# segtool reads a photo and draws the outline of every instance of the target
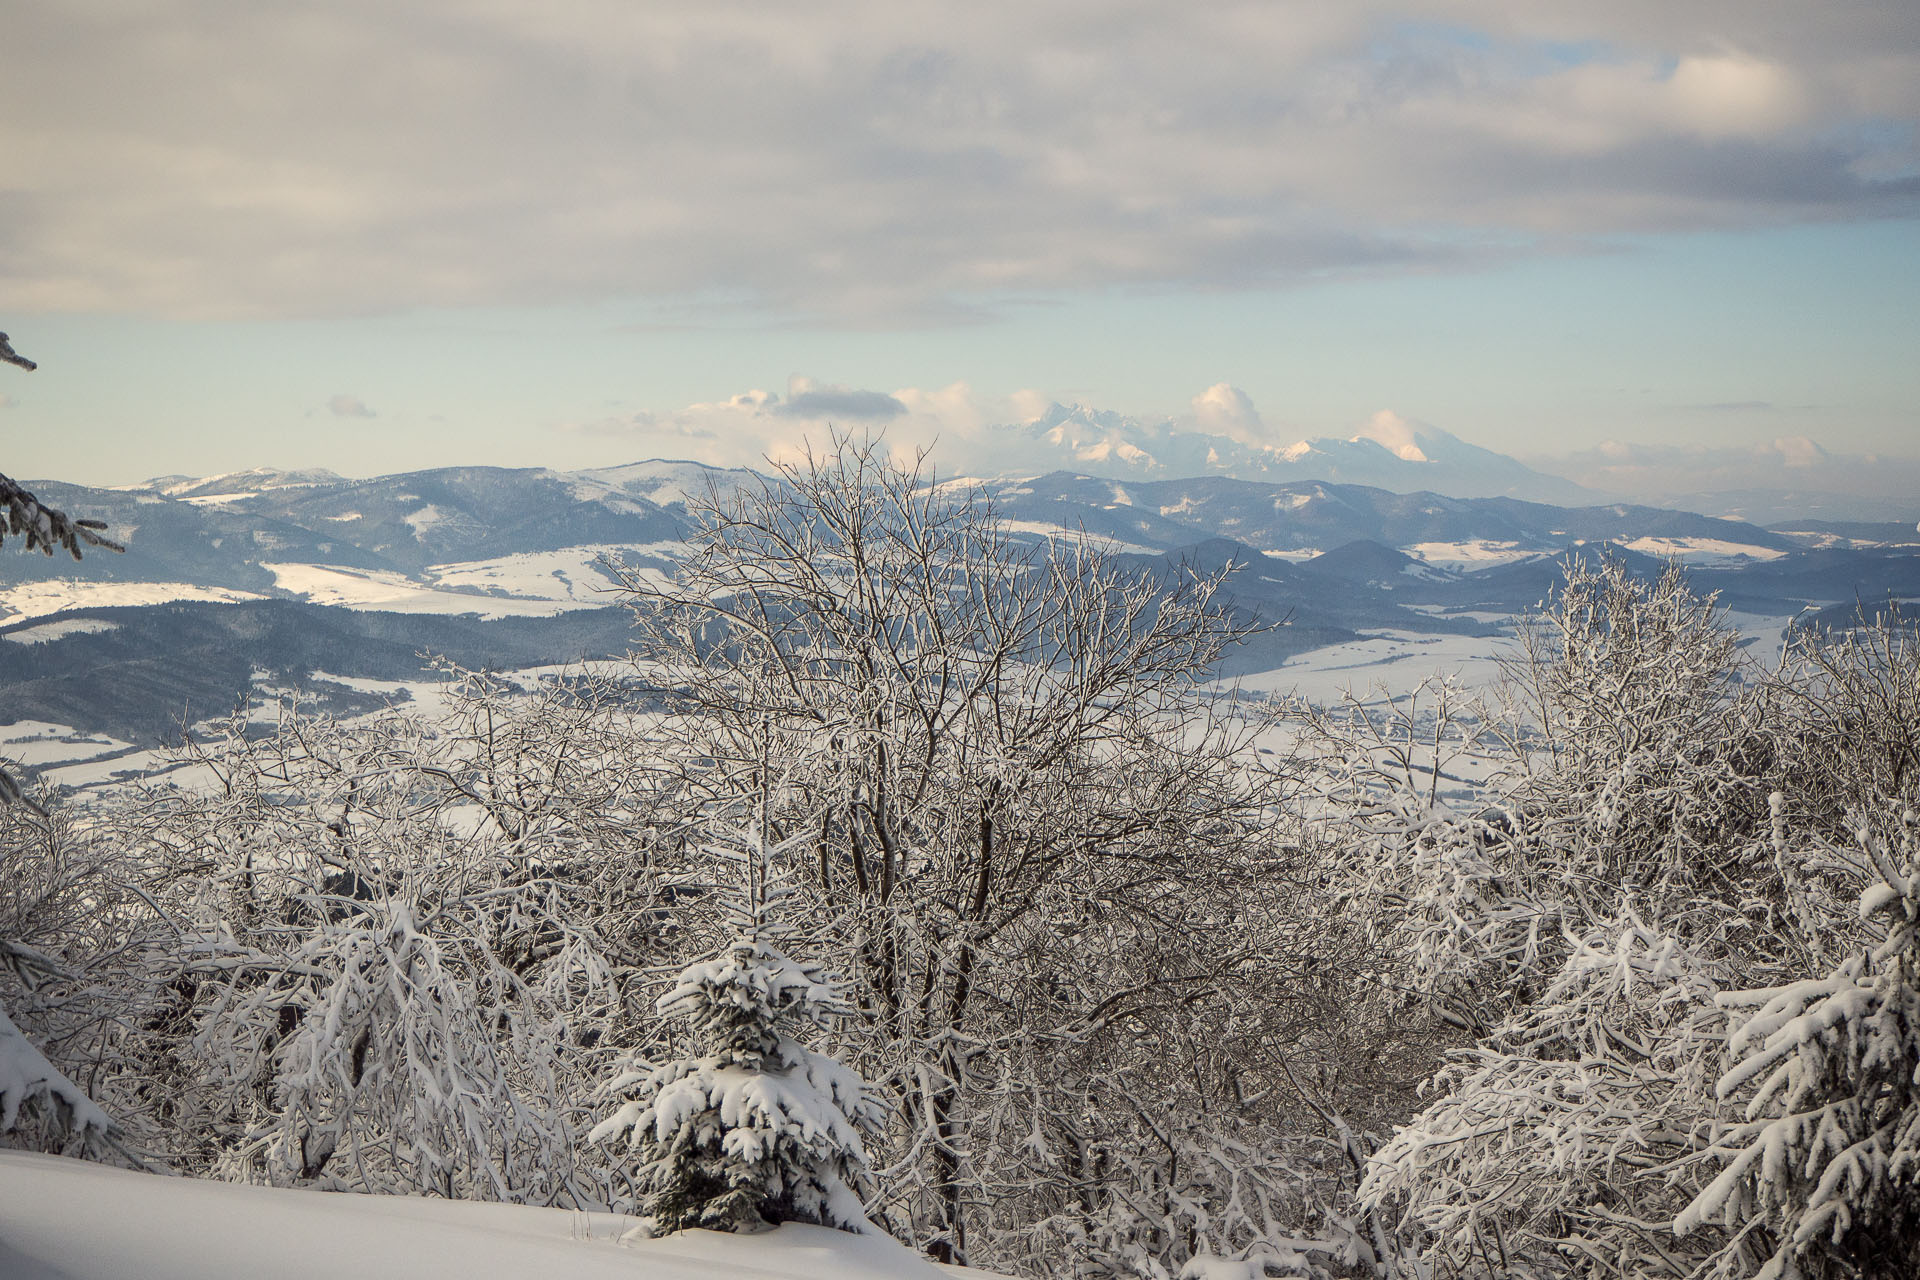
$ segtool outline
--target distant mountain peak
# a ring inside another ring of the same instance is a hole
[[[1034,419],[999,428],[988,444],[1003,473],[1041,471],[1064,466],[1111,479],[1161,479],[1215,475],[1277,483],[1306,480],[1368,485],[1399,492],[1431,491],[1457,497],[1513,497],[1558,504],[1581,504],[1599,496],[1564,478],[1543,474],[1508,456],[1476,446],[1448,432],[1386,409],[1376,414],[1350,439],[1314,437],[1283,447],[1194,430],[1172,419],[1150,422],[1083,405],[1054,403]]]
[[[317,468],[287,470],[267,467],[258,467],[244,470],[200,477],[174,475],[154,478],[139,487],[174,498],[206,498],[218,496],[242,496],[279,489],[320,487],[347,483],[345,478],[330,470]]]
[[[1422,446],[1425,441],[1440,436],[1459,444],[1458,438],[1432,428],[1423,429],[1391,410],[1381,410],[1375,414],[1361,430],[1349,439],[1351,443],[1366,440],[1379,444],[1400,459],[1412,462],[1429,462],[1434,460]]]

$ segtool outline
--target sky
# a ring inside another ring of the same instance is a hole
[[[1920,455],[1920,10],[1911,0],[1441,0],[1429,4],[1130,0],[636,4],[629,0],[343,0],[265,5],[217,0],[65,0],[9,11],[0,56],[0,325],[38,371],[0,367],[0,471],[104,484],[266,465],[370,474],[451,463],[582,467],[660,456],[747,463],[837,422],[943,448],[974,468],[991,464],[986,428],[1065,402],[1199,425],[1222,385],[1246,405],[1242,433],[1271,444],[1354,433],[1384,411],[1532,460],[1619,471]]]

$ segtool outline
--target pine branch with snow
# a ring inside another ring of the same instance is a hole
[[[119,1128],[84,1092],[54,1066],[25,1038],[0,1006],[0,1134],[11,1133],[24,1115],[43,1108],[55,1123],[83,1146],[103,1144],[118,1139]]]

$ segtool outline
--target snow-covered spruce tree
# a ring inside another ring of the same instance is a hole
[[[0,546],[10,534],[23,539],[27,551],[39,550],[50,556],[56,548],[64,549],[76,560],[82,559],[82,547],[95,547],[122,552],[124,547],[102,535],[105,523],[91,519],[73,519],[63,511],[45,506],[33,495],[7,476],[0,474]],[[13,351],[6,334],[0,332],[0,361],[31,371],[37,368],[36,363],[18,355]]]
[[[0,1080],[0,1144],[83,1154],[137,1164],[133,1151],[154,1149],[153,1135],[144,1118],[151,1096],[144,1082],[121,1069],[155,1003],[153,992],[168,970],[164,954],[168,935],[143,897],[152,885],[147,873],[121,844],[89,830],[70,808],[49,803],[44,806],[0,805],[0,1025]]]
[[[126,549],[100,532],[108,526],[94,519],[74,519],[61,510],[45,506],[33,494],[5,475],[0,473],[0,546],[4,546],[8,535],[20,538],[26,551],[38,550],[50,556],[56,548],[65,550],[76,560],[82,559],[83,547],[95,547],[118,552]],[[11,773],[0,766],[0,803],[26,803],[31,807]],[[37,364],[14,353],[4,334],[0,332],[0,360],[31,371]]]
[[[729,915],[735,936],[719,955],[686,968],[655,1007],[660,1017],[688,1022],[704,1052],[654,1068],[629,1071],[610,1086],[616,1092],[637,1087],[637,1094],[590,1134],[594,1141],[626,1135],[642,1161],[638,1174],[656,1234],[695,1227],[742,1233],[794,1221],[857,1231],[870,1230],[860,1197],[869,1176],[862,1136],[880,1123],[879,1107],[857,1074],[829,1056],[809,1050],[795,1038],[804,1028],[850,1012],[839,988],[818,966],[791,958],[781,946],[792,936],[779,911],[792,892],[779,860],[811,834],[768,847],[761,817],[749,829],[733,831],[712,851],[740,868],[743,885]]]
[[[1734,1028],[1727,1048],[1735,1063],[1717,1082],[1720,1099],[1745,1103],[1743,1121],[1721,1135],[1708,1157],[1725,1165],[1675,1219],[1672,1230],[1683,1236],[1717,1223],[1732,1237],[1717,1258],[1715,1274],[1769,1280],[1839,1280],[1843,1277],[1908,1277],[1920,1275],[1920,818],[1907,809],[1892,836],[1862,829],[1858,845],[1876,876],[1858,901],[1862,918],[1885,921],[1885,936],[1821,977],[1718,997],[1723,1008],[1752,1010]]]

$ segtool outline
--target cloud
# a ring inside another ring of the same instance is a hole
[[[11,395],[0,393],[0,410],[10,409],[17,406],[18,402]]]
[[[1367,439],[1379,444],[1403,460],[1419,462],[1428,461],[1427,455],[1420,447],[1417,438],[1421,425],[1391,410],[1384,409],[1374,413],[1356,434],[1354,440]]]
[[[328,401],[326,407],[333,416],[340,417],[372,418],[378,415],[366,403],[356,396],[342,393],[332,396]]]
[[[1225,436],[1244,443],[1265,443],[1265,426],[1250,397],[1241,389],[1223,382],[1212,386],[1193,399],[1192,406],[1196,429],[1206,433]]]
[[[1858,498],[1897,499],[1909,502],[1920,485],[1920,459],[1833,453],[1808,436],[1795,435],[1734,446],[1652,444],[1609,440],[1591,449],[1556,457],[1532,457],[1524,459],[1535,467],[1616,496],[1655,499],[1764,490],[1839,494]]]
[[[642,298],[679,324],[736,319],[849,326],[968,322],[1010,299],[1112,287],[1237,288],[1487,261],[1620,233],[1910,214],[1920,208],[1920,7],[1901,0],[1759,7],[1747,0],[1383,3],[1379,0],[1278,10],[1252,3],[1131,5],[1108,10],[987,0],[930,14],[882,0],[837,0],[830,22],[806,6],[639,6],[568,0],[539,5],[256,6],[177,0],[166,5],[29,5],[8,20],[9,71],[0,87],[0,151],[9,157],[0,288],[17,309],[228,317],[340,315],[399,309]]]
[[[1054,397],[1045,391],[1031,388],[1024,388],[1016,391],[1009,397],[1013,421],[1025,423],[1035,422],[1044,415],[1054,402]]]
[[[783,417],[816,420],[851,420],[865,422],[883,422],[907,414],[907,409],[900,399],[883,392],[834,386],[816,386],[804,383],[799,389],[792,389],[786,402],[772,411]]]
[[[635,450],[669,454],[688,438],[700,441],[702,460],[723,465],[759,465],[765,458],[786,459],[826,445],[830,432],[876,433],[894,456],[905,459],[937,444],[941,470],[976,470],[987,461],[980,452],[986,423],[1008,421],[1010,407],[1005,401],[981,401],[963,381],[936,389],[904,388],[888,393],[847,389],[796,376],[789,381],[787,396],[757,388],[715,401],[692,403],[678,410],[648,411],[556,425],[564,433],[622,438]],[[885,411],[860,417],[842,411],[848,403]]]

